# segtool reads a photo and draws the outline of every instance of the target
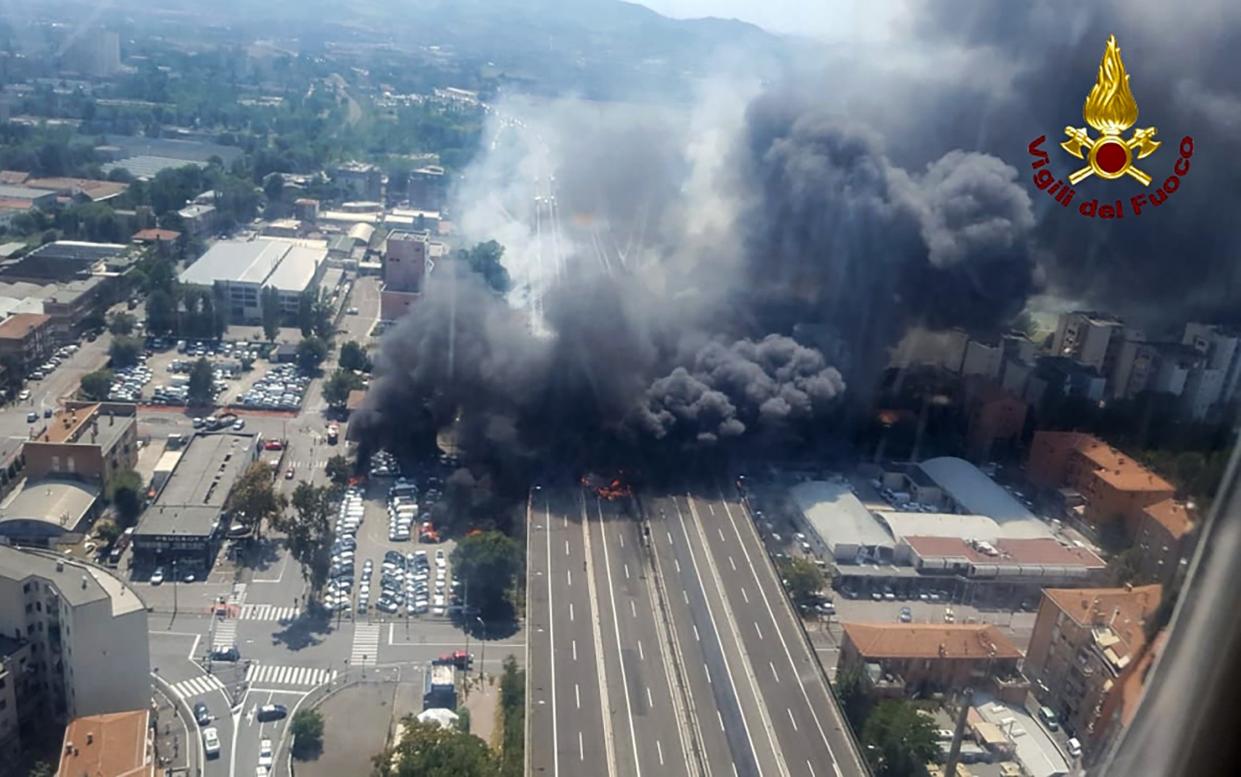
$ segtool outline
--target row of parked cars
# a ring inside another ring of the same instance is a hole
[[[324,597],[324,604],[329,610],[338,611],[350,610],[355,570],[354,564],[357,545],[356,536],[364,517],[364,508],[361,490],[356,486],[351,486],[346,491],[342,500],[335,525],[335,541],[331,550],[331,565],[329,571],[329,580]]]
[[[41,380],[54,371],[57,366],[64,360],[76,352],[80,347],[76,344],[68,344],[60,348],[40,366],[33,371],[28,377],[32,380]]]
[[[396,482],[389,491],[388,511],[389,521],[389,540],[395,542],[407,541],[411,539],[412,527],[418,516],[417,487],[410,481],[402,479]]]
[[[271,370],[238,398],[238,403],[247,407],[267,409],[295,410],[301,405],[311,378],[300,373],[295,365],[280,365]]]
[[[129,367],[120,368],[113,371],[113,381],[109,389],[108,399],[112,401],[127,402],[136,402],[140,400],[143,387],[149,383],[152,377],[152,371],[145,365],[145,356],[139,356],[139,363]]]
[[[400,476],[400,468],[394,456],[389,452],[385,450],[378,450],[372,454],[369,467],[369,472],[372,477],[379,477]]]
[[[376,603],[376,609],[389,614],[396,614],[404,607],[408,615],[429,613],[441,616],[447,612],[450,590],[459,587],[459,581],[449,581],[446,556],[442,549],[436,549],[433,563],[426,549],[405,554],[392,550],[386,552],[381,566],[380,595]],[[369,559],[364,572],[364,590],[369,598],[371,572]],[[362,602],[362,590],[359,594],[359,612],[363,611]]]

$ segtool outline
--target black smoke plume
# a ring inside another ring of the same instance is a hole
[[[485,161],[473,174],[481,190],[463,189],[459,197],[465,231],[504,240],[515,278],[528,280],[522,300],[541,299],[533,326],[526,308],[492,294],[479,279],[449,261],[436,267],[416,308],[385,337],[378,362],[380,375],[355,423],[374,444],[430,450],[439,434],[451,428],[470,462],[495,471],[525,474],[547,462],[623,464],[741,445],[757,451],[830,433],[827,416],[843,394],[867,392],[892,345],[913,324],[991,329],[1019,311],[1031,287],[1031,203],[1015,169],[994,157],[951,150],[910,171],[893,164],[875,134],[788,92],[770,91],[747,101],[708,99],[690,115],[562,103],[541,112],[562,210],[563,271],[553,274],[520,215],[532,197],[489,177]]]

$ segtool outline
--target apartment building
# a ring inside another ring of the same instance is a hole
[[[43,314],[29,313],[14,313],[0,322],[0,359],[15,363],[24,375],[46,360],[52,351],[53,341],[50,325],[51,317]]]
[[[1148,506],[1172,497],[1176,491],[1172,485],[1130,457],[1091,435],[1073,432],[1038,431],[1034,436],[1027,463],[1027,477],[1038,486],[1051,489],[1071,489],[1082,496],[1081,516],[1089,523],[1097,527],[1117,519],[1124,520],[1131,535],[1139,522],[1141,511]]]
[[[1137,587],[1082,589],[1045,589],[1023,667],[1040,702],[1056,711],[1068,732],[1085,742],[1092,740],[1100,726],[1104,705],[1124,671],[1140,657],[1147,642],[1147,625],[1161,602],[1162,586],[1156,584]]]
[[[151,697],[146,607],[135,591],[105,569],[52,553],[0,545],[0,635],[26,644],[25,664],[20,673],[26,681],[16,689],[19,718],[45,728],[50,720],[60,725],[75,717],[149,708]]]
[[[100,493],[106,493],[115,475],[136,467],[138,455],[136,406],[128,403],[96,403],[72,401],[58,409],[50,419],[42,420],[43,424],[23,446],[29,488],[35,486],[40,479],[55,478],[78,480],[98,487]]]
[[[838,675],[847,671],[860,672],[872,690],[880,695],[900,696],[978,687],[985,683],[996,682],[1003,693],[1010,684],[1013,691],[1026,686],[1020,674],[1021,652],[996,626],[987,624],[961,624],[843,623],[844,638],[838,662]]]

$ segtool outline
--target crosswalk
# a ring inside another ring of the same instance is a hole
[[[246,675],[246,682],[252,686],[259,685],[280,685],[311,686],[323,684],[335,679],[337,671],[319,668],[260,664],[256,663],[249,666]]]
[[[224,688],[223,683],[214,675],[200,675],[200,676],[181,681],[171,685],[171,689],[178,698],[188,699]]]
[[[236,642],[237,620],[216,620],[212,644],[212,651],[226,650],[234,646]]]
[[[350,660],[350,666],[376,666],[381,624],[356,624]]]
[[[240,620],[284,621],[296,619],[299,613],[298,608],[291,606],[281,606],[266,604],[247,604],[242,606],[239,615]]]

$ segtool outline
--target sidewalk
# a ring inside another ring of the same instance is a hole
[[[156,682],[153,686],[153,717],[156,727],[154,747],[157,764],[162,773],[173,775],[191,775],[197,770],[198,751],[197,742],[198,730],[195,722],[185,717],[188,713],[170,701]]]

